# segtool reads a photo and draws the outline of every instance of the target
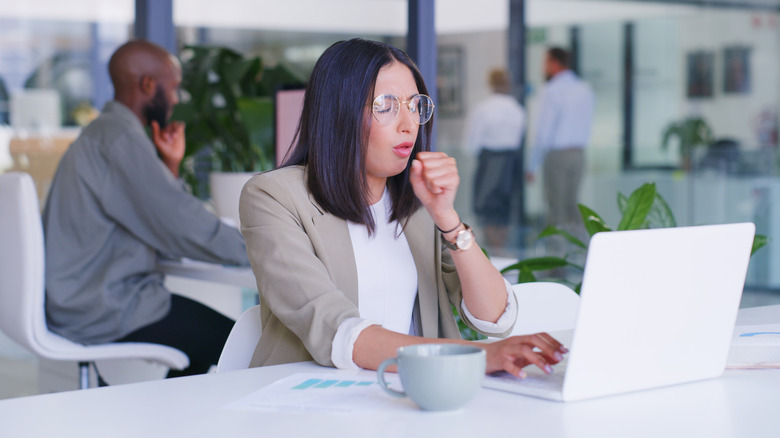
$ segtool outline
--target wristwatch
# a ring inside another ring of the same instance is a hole
[[[445,247],[453,251],[461,251],[469,249],[472,245],[475,240],[475,236],[473,231],[471,227],[463,222],[464,229],[459,231],[456,236],[454,242],[450,242],[445,238],[443,233],[440,235],[442,243]]]

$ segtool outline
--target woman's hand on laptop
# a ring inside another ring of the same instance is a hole
[[[486,373],[505,371],[515,376],[523,378],[527,375],[522,369],[529,365],[535,365],[548,374],[552,373],[551,365],[559,363],[568,351],[563,345],[546,333],[539,333],[531,335],[514,336],[482,346],[486,349],[487,357]]]

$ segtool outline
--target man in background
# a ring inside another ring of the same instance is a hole
[[[115,92],[114,100],[107,103],[99,117],[87,126],[63,156],[54,179],[43,215],[46,250],[46,314],[49,329],[83,345],[111,342],[150,342],[168,345],[181,350],[190,357],[190,366],[181,372],[171,371],[169,376],[204,373],[216,362],[233,324],[232,320],[197,302],[170,293],[163,284],[164,276],[155,270],[160,254],[226,264],[248,265],[243,238],[237,229],[227,226],[206,210],[198,199],[187,193],[177,177],[185,146],[184,125],[178,122],[169,123],[181,80],[181,69],[177,60],[163,48],[144,40],[133,40],[121,46],[110,58],[109,71]],[[151,140],[144,130],[151,128]]]
[[[570,68],[570,55],[563,49],[555,47],[547,51],[543,70],[548,84],[541,93],[535,139],[529,166],[526,173],[526,180],[533,183],[540,168],[543,168],[543,185],[548,207],[547,223],[575,232],[581,220],[577,207],[578,193],[584,170],[584,150],[588,143],[590,136],[595,102],[592,90]]]
[[[525,126],[525,112],[515,97],[510,94],[510,81],[505,69],[494,69],[489,72],[488,81],[492,94],[473,108],[468,120],[465,133],[466,147],[478,155],[478,166],[474,178],[473,209],[481,226],[484,230],[487,246],[498,255],[507,242],[512,200],[512,193],[517,176],[522,171],[519,165],[519,150]]]

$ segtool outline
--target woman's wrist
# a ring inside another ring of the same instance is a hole
[[[442,234],[446,236],[454,233],[462,229],[462,223],[459,216],[453,208],[449,213],[437,217],[433,217],[434,222],[436,226]]]
[[[455,228],[450,230],[446,233],[442,232],[442,237],[447,241],[454,244],[460,232],[467,229],[465,224],[461,221]]]
[[[462,223],[460,220],[457,225],[451,229],[445,230],[437,226],[437,228],[441,233],[446,235],[447,234],[451,233],[459,229]]]

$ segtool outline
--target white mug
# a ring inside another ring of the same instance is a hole
[[[481,387],[486,367],[486,350],[472,346],[456,344],[418,344],[399,348],[396,357],[383,361],[378,370],[378,379],[381,387],[389,394],[400,397],[408,396],[424,410],[441,411],[458,409],[470,401]],[[389,365],[396,365],[404,391],[398,391],[391,389],[384,379],[384,372]]]

